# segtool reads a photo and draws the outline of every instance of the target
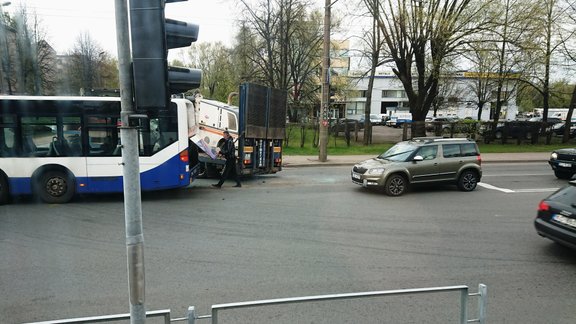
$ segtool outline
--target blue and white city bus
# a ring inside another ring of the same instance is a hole
[[[92,193],[110,193],[123,191],[121,156],[119,141],[120,97],[45,97],[23,96],[0,96],[0,203],[7,203],[13,196],[34,194],[46,203],[64,203],[70,201],[75,194]],[[173,99],[167,110],[151,111],[146,113],[139,130],[139,142],[141,189],[147,191],[189,186],[190,181],[188,125],[187,112],[193,104],[187,99]]]

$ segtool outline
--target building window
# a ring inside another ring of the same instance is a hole
[[[406,98],[407,96],[405,91],[403,90],[382,90],[382,98]]]

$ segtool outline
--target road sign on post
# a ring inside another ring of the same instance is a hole
[[[188,0],[130,0],[130,17],[132,52],[132,63],[136,109],[140,110],[159,109],[165,109],[169,102],[171,94],[180,93],[199,87],[201,80],[201,70],[178,67],[169,67],[167,63],[168,50],[172,48],[185,47],[196,41],[198,37],[199,26],[197,25],[171,19],[166,19],[164,9],[166,3],[186,1]]]

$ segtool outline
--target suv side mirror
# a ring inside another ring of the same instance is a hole
[[[422,161],[424,160],[422,156],[418,155],[414,157],[413,160],[415,162]]]

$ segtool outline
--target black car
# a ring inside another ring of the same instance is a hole
[[[538,234],[573,249],[576,249],[576,181],[570,181],[568,186],[562,188],[541,201],[538,207],[538,211],[537,216],[534,222],[535,227]]]
[[[330,132],[338,137],[338,133],[347,131],[346,130],[347,128],[349,132],[354,132],[356,129],[361,130],[364,128],[364,121],[360,122],[359,120],[353,119],[341,118],[343,119],[336,120],[335,123],[330,126]]]
[[[564,130],[566,125],[567,124],[563,122],[561,123],[555,124],[552,128],[552,132],[557,136],[563,136],[564,134]],[[570,138],[572,138],[576,137],[576,123],[571,123],[569,135]]]
[[[548,161],[553,170],[556,177],[560,179],[569,179],[576,174],[576,148],[565,148],[563,149],[559,149],[552,152],[549,161]]]
[[[544,125],[541,117],[534,117],[526,121],[510,121],[496,127],[493,131],[494,138],[501,139],[506,133],[508,138],[532,139],[533,134],[539,133],[540,130]],[[549,117],[547,120],[546,125],[551,128],[556,124],[563,123],[561,119],[553,117]]]

